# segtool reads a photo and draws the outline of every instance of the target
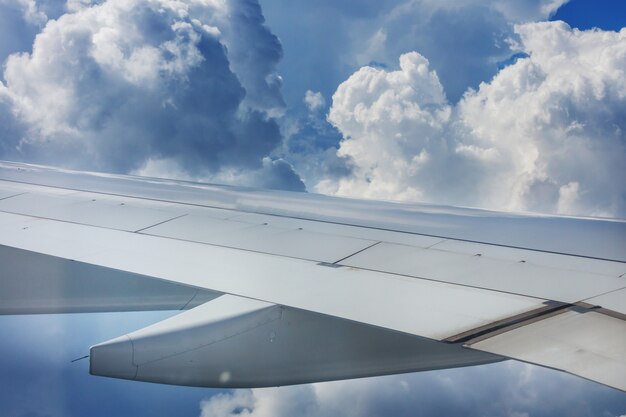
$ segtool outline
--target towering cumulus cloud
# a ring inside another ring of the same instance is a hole
[[[282,54],[280,42],[266,27],[257,0],[180,2],[167,0],[108,0],[94,4],[75,1],[67,3],[68,12],[46,22],[34,41],[31,52],[12,54],[6,61],[4,83],[0,85],[0,118],[3,122],[0,157],[110,171],[162,173],[155,167],[165,167],[188,176],[215,177],[225,171],[239,176],[258,171],[273,175],[273,186],[302,189],[302,184],[286,162],[263,161],[282,140],[275,116],[280,114],[284,106],[275,67]],[[284,185],[276,182],[277,175],[285,179]]]
[[[337,155],[350,158],[353,165],[352,175],[339,179],[327,179],[316,186],[320,191],[377,198],[408,199],[518,210],[536,210],[561,213],[626,216],[626,177],[622,176],[626,150],[626,30],[615,32],[573,30],[561,22],[544,22],[516,26],[521,58],[503,69],[489,82],[480,84],[479,90],[468,90],[458,104],[452,106],[446,98],[436,73],[430,69],[426,58],[414,52],[400,56],[400,70],[390,71],[368,67],[363,67],[337,88],[328,118],[344,135]]]

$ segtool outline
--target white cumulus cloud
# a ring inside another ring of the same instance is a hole
[[[490,82],[482,82],[477,90],[468,90],[458,104],[453,105],[445,97],[442,85],[426,58],[416,53],[402,54],[399,70],[393,71],[364,66],[341,85],[335,92],[328,119],[344,135],[337,155],[349,158],[353,165],[352,175],[338,179],[328,178],[317,184],[317,191],[374,198],[427,201],[515,210],[534,210],[562,213],[619,216],[626,216],[626,179],[622,174],[626,151],[626,29],[618,32],[572,30],[561,21],[516,25],[520,51],[529,55],[502,69]]]
[[[304,98],[304,101],[310,111],[316,111],[325,106],[325,100],[321,92],[314,92],[310,90],[306,90]]]
[[[109,0],[92,4],[85,2],[72,6],[72,11],[47,21],[34,40],[31,51],[11,54],[5,62],[4,82],[0,84],[0,118],[7,122],[0,133],[2,158],[109,171],[128,172],[164,164],[195,178],[220,176],[222,171],[255,172],[261,170],[273,176],[272,186],[286,188],[301,182],[288,164],[264,161],[283,140],[275,117],[282,112],[281,80],[275,67],[282,54],[281,44],[264,24],[264,19],[257,0],[240,0],[229,2],[182,2],[171,0]],[[275,178],[284,174],[283,184]]]

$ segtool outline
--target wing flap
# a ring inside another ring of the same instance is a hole
[[[505,332],[468,345],[472,348],[539,365],[561,370],[626,391],[626,321],[599,312],[580,310],[570,310]]]

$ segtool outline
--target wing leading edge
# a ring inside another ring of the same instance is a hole
[[[172,319],[92,348],[92,373],[104,375],[177,384],[223,386],[266,386],[375,375],[485,363],[508,357],[570,372],[626,391],[625,257],[626,223],[622,221],[505,214],[479,210],[345,200],[305,194],[265,191],[142,178],[74,172],[14,163],[0,163],[0,314],[165,309],[191,309]],[[246,350],[255,350],[255,363],[272,364],[267,369],[237,367]],[[186,367],[196,362],[196,374]]]

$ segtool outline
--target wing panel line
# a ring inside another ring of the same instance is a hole
[[[184,217],[188,215],[188,213],[184,213],[184,214],[170,218],[160,222],[151,225],[134,231],[134,233],[141,233],[148,229],[155,227],[174,220]]]
[[[22,193],[13,194],[15,195],[10,195],[3,197],[0,198],[0,201],[16,197],[21,195],[28,194],[28,192],[20,192]]]
[[[378,241],[368,246],[346,256],[338,260],[333,262],[332,264],[336,265],[345,260],[353,256],[371,248],[381,243],[382,243],[382,241]]]

